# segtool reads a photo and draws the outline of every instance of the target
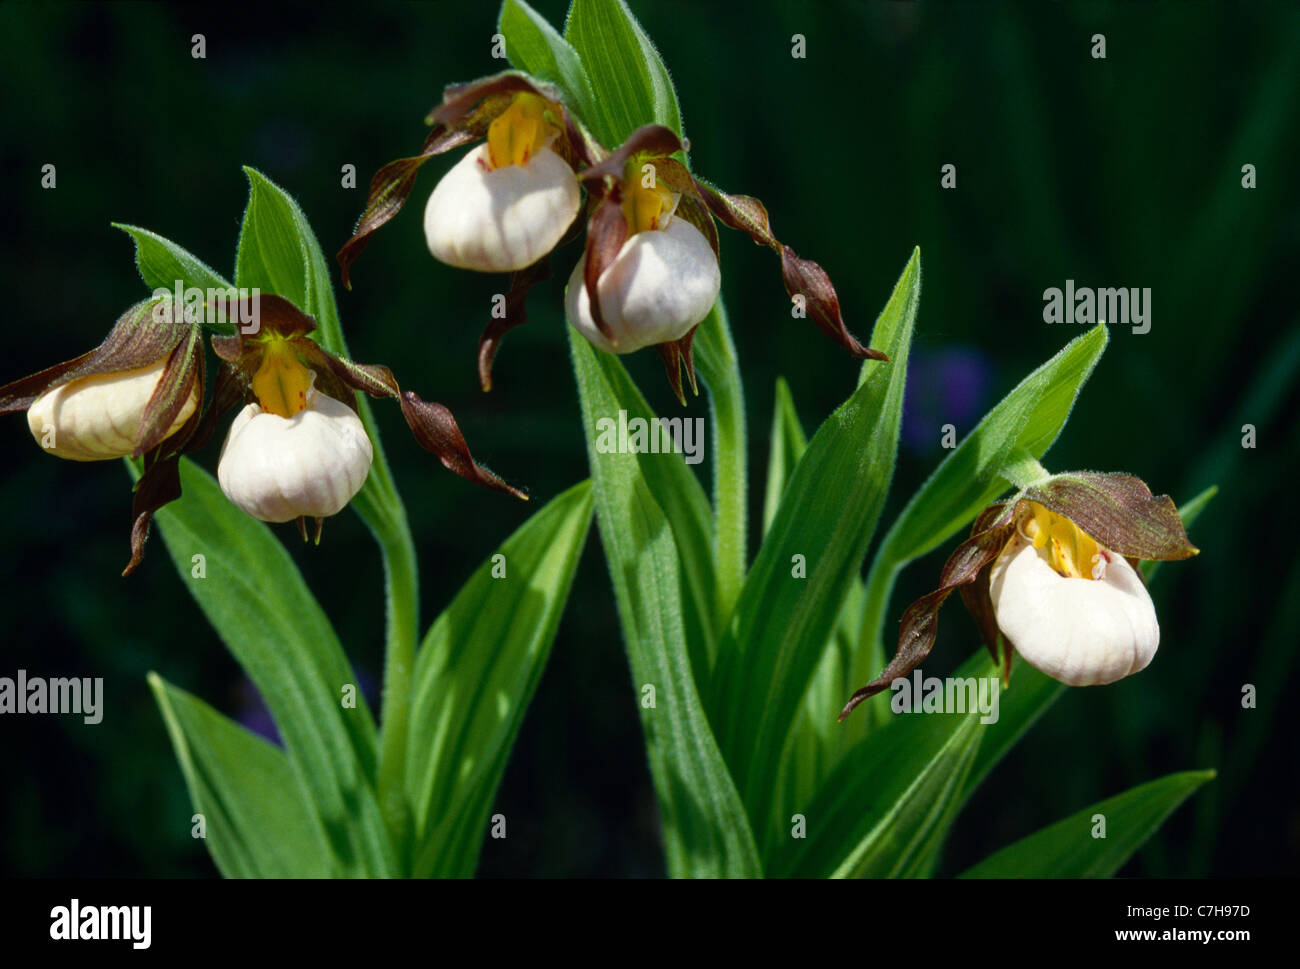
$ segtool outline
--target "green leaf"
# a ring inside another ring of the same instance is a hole
[[[1077,338],[1031,374],[986,414],[974,430],[948,455],[908,503],[883,540],[867,577],[867,599],[859,641],[863,658],[883,652],[882,633],[889,599],[897,573],[905,564],[942,544],[1009,488],[1001,474],[1010,460],[1022,452],[1039,459],[1050,447],[1063,428],[1077,396],[1108,342],[1107,326],[1100,324]],[[879,671],[864,664],[853,672],[849,688],[872,679]]]
[[[844,704],[844,683],[856,657],[858,629],[864,598],[864,584],[855,577],[838,616],[834,630],[805,695],[784,754],[780,771],[778,816],[785,817],[787,810],[806,805],[833,768],[839,752],[838,739],[846,727],[836,722],[836,716]],[[807,441],[785,378],[777,378],[764,511],[764,534],[774,518],[789,479],[807,447]]]
[[[597,351],[569,327],[569,337],[579,391],[602,540],[610,570],[632,672],[633,688],[627,699],[639,705],[649,764],[659,801],[669,872],[679,876],[757,875],[761,870],[750,824],[717,745],[701,701],[692,664],[703,662],[687,645],[687,623],[683,606],[683,587],[689,579],[682,558],[707,553],[710,544],[702,539],[691,506],[697,503],[681,474],[691,475],[679,456],[601,452],[597,446],[597,420],[629,409],[629,417],[650,413],[617,359]],[[647,704],[646,686],[654,688],[654,705]],[[664,508],[660,498],[686,504]]]
[[[1114,875],[1181,803],[1202,785],[1216,776],[1213,769],[1170,774],[1088,807],[997,852],[964,873],[961,877],[978,878],[1043,877],[1108,877]],[[1094,837],[1094,816],[1099,814],[1105,817],[1105,837]]]
[[[807,439],[793,402],[788,384],[783,377],[776,381],[773,421],[770,438],[770,450],[763,515],[763,534],[767,533],[775,516],[790,476],[807,447]]]
[[[919,301],[921,278],[920,252],[915,250],[874,328],[871,344],[888,354],[892,363],[866,362],[860,387],[819,429],[796,467],[719,647],[712,712],[720,743],[749,812],[765,838],[779,830],[770,811],[780,759],[797,710],[814,673],[874,531],[894,469],[909,349]],[[792,575],[797,555],[806,563],[806,579]]]
[[[418,839],[414,875],[469,876],[474,873],[492,802],[511,748],[546,663],[591,522],[592,502],[590,482],[583,482],[558,496],[532,516],[500,547],[502,578],[493,557],[479,568],[434,623],[421,648],[415,667],[407,777]]]
[[[858,629],[864,598],[864,588],[860,579],[855,576],[837,618],[833,632],[817,666],[791,729],[779,772],[775,813],[778,818],[786,818],[793,812],[801,810],[814,798],[835,766],[842,751],[838,741],[847,726],[836,719],[845,702],[843,683],[856,658]]]
[[[978,709],[961,714],[916,713],[900,714],[845,754],[812,801],[798,810],[808,821],[805,839],[781,838],[769,859],[769,874],[780,877],[902,876],[925,857],[950,816],[952,800],[962,787],[980,744],[981,727]],[[991,687],[998,690],[997,673],[987,655],[977,654],[954,675],[991,679]]]
[[[583,119],[596,137],[609,149],[621,144],[633,130],[645,124],[660,123],[683,135],[679,106],[671,79],[660,55],[622,0],[572,0],[563,36],[578,53],[594,91],[598,93],[592,113]]]
[[[634,456],[640,475],[667,519],[679,554],[683,579],[682,602],[692,664],[698,678],[707,676],[712,667],[716,646],[715,626],[717,583],[713,557],[714,527],[712,512],[702,486],[680,455],[644,452]],[[608,426],[615,435],[622,410],[628,421],[641,420],[648,422],[659,420],[617,356],[593,351],[592,362],[601,372],[599,387],[604,391],[585,428],[590,440],[599,440],[601,427]],[[603,419],[609,419],[614,424],[597,426]]]
[[[506,40],[506,53],[512,65],[533,77],[556,86],[564,96],[567,106],[584,121],[597,113],[595,96],[578,52],[556,31],[554,27],[523,0],[504,0],[499,17],[498,30]]]
[[[127,224],[111,223],[134,239],[136,264],[143,281],[154,290],[162,289],[172,293],[178,281],[185,288],[228,290],[232,285],[195,256],[175,243],[149,230]],[[233,332],[233,326],[226,324],[207,324],[219,332],[228,333]]]
[[[155,518],[179,575],[220,637],[261,693],[278,726],[299,784],[306,792],[342,871],[351,875],[393,875],[398,867],[379,815],[374,789],[375,731],[369,708],[357,689],[355,709],[342,707],[342,688],[359,683],[332,628],[286,550],[266,525],[243,513],[226,499],[213,477],[185,458],[179,466],[183,497],[159,510]]]
[[[241,227],[236,257],[235,285],[244,288],[256,288],[285,297],[316,319],[318,341],[329,351],[346,357],[347,348],[342,334],[327,261],[308,220],[297,202],[280,187],[253,168],[244,166],[250,187],[249,199]]]
[[[203,816],[205,844],[221,873],[227,877],[329,877],[337,874],[319,819],[312,814],[283,751],[261,739],[190,694],[171,685],[151,671],[148,680],[165,721],[191,797],[194,811]]]

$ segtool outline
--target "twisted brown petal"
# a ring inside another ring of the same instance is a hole
[[[168,357],[161,376],[142,413],[132,457],[137,458],[159,446],[169,437],[172,426],[197,386],[198,402],[196,413],[202,410],[204,360],[201,328],[193,327],[185,340],[177,344]]]
[[[462,477],[490,489],[506,492],[524,500],[529,497],[474,461],[463,436],[450,410],[439,403],[425,401],[412,392],[402,391],[390,369],[384,366],[360,364],[321,352],[331,370],[342,382],[373,397],[390,397],[398,399],[404,416],[415,438],[420,445],[437,456],[445,467]]]
[[[210,438],[217,419],[242,396],[242,389],[232,368],[223,365],[219,371],[212,403],[205,413],[201,407],[206,376],[206,364],[199,346],[196,368],[191,376],[191,384],[197,384],[200,405],[176,434],[160,442],[144,455],[144,473],[136,484],[132,501],[132,525],[130,535],[131,558],[122,573],[123,578],[130,575],[142,561],[153,515],[162,507],[182,496],[178,467],[181,456],[203,447]]]
[[[148,366],[167,356],[196,329],[184,322],[181,308],[173,307],[169,299],[152,298],[133,305],[120,316],[102,343],[90,352],[0,387],[0,415],[25,410],[42,394],[54,387],[84,377],[135,369]]]
[[[632,132],[624,142],[598,162],[579,173],[579,178],[585,181],[595,181],[605,178],[612,178],[621,182],[628,159],[638,154],[657,155],[667,155],[683,149],[683,144],[675,132],[663,125],[651,124],[640,127]],[[654,159],[656,165],[662,159]]]
[[[429,159],[472,141],[481,136],[472,132],[439,127],[431,131],[418,155],[398,159],[381,167],[371,179],[366,206],[358,220],[352,235],[342,246],[336,256],[341,268],[341,276],[345,288],[351,289],[350,267],[366,247],[374,233],[400,212],[412,190],[419,168]]]
[[[478,370],[482,389],[486,392],[491,390],[492,385],[491,372],[494,359],[504,335],[511,330],[527,322],[526,297],[530,289],[550,277],[549,257],[545,257],[530,266],[511,274],[509,289],[505,297],[504,317],[491,317],[480,338],[478,354]]]
[[[151,452],[152,461],[146,458],[146,470],[137,483],[132,503],[132,526],[130,535],[131,557],[122,573],[123,577],[129,576],[142,561],[153,515],[161,507],[181,497],[181,489],[178,467],[179,453],[160,459],[155,452]]]
[[[686,403],[682,382],[682,368],[685,367],[693,394],[698,396],[698,387],[692,357],[691,346],[698,325],[677,341],[670,341],[654,345],[664,362],[667,377],[677,399],[684,407]]]
[[[996,558],[1014,531],[1013,507],[994,506],[985,511],[976,522],[977,529],[968,540],[957,546],[943,567],[939,588],[912,603],[903,614],[897,649],[894,657],[878,677],[852,695],[838,718],[841,722],[860,703],[887,688],[897,678],[906,676],[924,660],[931,650],[937,633],[937,612],[950,594],[960,587],[974,583],[983,569]]]
[[[746,233],[757,243],[767,246],[780,253],[783,277],[787,291],[791,296],[802,295],[806,302],[807,312],[819,328],[854,357],[887,360],[886,354],[861,344],[848,330],[843,318],[837,294],[828,274],[815,262],[801,258],[788,246],[778,241],[771,231],[767,211],[759,200],[747,196],[727,194],[695,178],[696,190],[709,210],[726,225]]]
[[[605,270],[612,264],[628,237],[629,228],[622,210],[622,189],[617,183],[607,187],[588,224],[584,270],[584,285],[587,291],[593,321],[602,334],[612,343],[616,342],[612,329],[604,318],[598,291],[598,281]]]
[[[673,217],[682,219],[699,230],[709,243],[714,253],[716,259],[720,262],[719,236],[716,223],[702,203],[694,197],[689,195],[682,195]]]

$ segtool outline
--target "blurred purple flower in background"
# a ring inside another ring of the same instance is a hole
[[[986,408],[993,368],[988,357],[973,347],[957,345],[934,351],[914,346],[905,393],[902,433],[902,445],[916,456],[927,456],[941,449],[944,425],[951,424],[956,428],[955,439],[960,442]]]

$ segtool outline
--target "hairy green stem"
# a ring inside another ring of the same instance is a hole
[[[418,591],[416,555],[403,505],[394,494],[395,502],[384,528],[375,532],[381,546],[386,580],[387,631],[381,721],[380,750],[377,789],[381,811],[392,834],[404,869],[408,864],[406,847],[410,844],[412,819],[405,781],[413,669],[418,631]]]
[[[715,528],[715,551],[717,583],[718,630],[725,626],[739,596],[747,571],[747,468],[744,393],[734,345],[723,305],[720,298],[700,328],[697,344],[700,374],[709,389],[713,436]]]
[[[410,866],[409,847],[413,841],[413,820],[406,789],[406,764],[413,671],[419,627],[418,565],[405,508],[388,465],[368,401],[358,396],[358,412],[375,449],[368,482],[354,500],[354,508],[370,528],[380,548],[385,574],[386,604],[386,637],[379,754],[376,782],[379,805],[402,867],[399,874],[408,874]]]
[[[1035,457],[1022,447],[1017,446],[1010,453],[1000,472],[1001,477],[1022,492],[1043,483],[1052,476]]]

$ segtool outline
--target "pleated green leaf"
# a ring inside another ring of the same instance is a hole
[[[178,282],[185,288],[228,290],[231,284],[200,260],[182,247],[158,234],[136,226],[112,223],[116,227],[130,235],[135,243],[137,268],[144,282],[153,289],[164,289],[171,294]],[[226,333],[233,332],[232,325],[211,323],[205,318],[205,324],[220,332]]]
[[[836,722],[836,717],[844,702],[844,682],[852,667],[857,650],[857,638],[864,593],[862,582],[856,576],[842,607],[833,632],[806,693],[783,756],[778,791],[778,815],[782,817],[810,801],[835,765],[840,746],[834,742],[846,727]],[[789,479],[807,447],[807,441],[785,378],[777,378],[764,508],[764,533],[770,527]]]
[[[951,816],[951,805],[973,764],[981,736],[980,712],[976,709],[960,713],[906,713],[896,715],[888,725],[872,732],[843,756],[810,803],[800,809],[806,824],[805,838],[790,837],[790,830],[784,831],[767,858],[771,875],[817,877],[896,876],[908,874],[929,852]],[[986,654],[976,654],[954,675],[989,679],[991,689],[998,689],[997,672]]]
[[[585,481],[553,499],[530,518],[474,574],[430,628],[415,665],[407,771],[409,794],[413,807],[417,844],[414,875],[472,876],[487,829],[490,809],[512,746],[547,661],[592,518],[591,484]]]
[[[155,520],[180,576],[219,636],[261,693],[282,735],[290,764],[342,872],[351,875],[394,874],[397,864],[375,800],[376,739],[373,719],[333,629],[286,550],[267,526],[230,504],[211,475],[184,458],[179,464],[183,497],[159,510]],[[343,707],[344,687],[355,697],[355,707]]]
[[[597,113],[596,101],[591,84],[578,52],[548,22],[523,0],[504,0],[499,17],[498,30],[506,40],[506,54],[512,65],[533,77],[554,85],[564,95],[567,106],[585,123],[587,118]]]
[[[596,137],[609,148],[620,145],[635,128],[650,123],[662,124],[683,135],[678,100],[666,67],[656,49],[622,0],[574,0],[570,7],[563,37],[576,50],[597,95],[592,113],[583,119]]]
[[[883,505],[894,470],[910,344],[919,302],[921,279],[920,252],[915,250],[874,328],[871,344],[889,355],[890,363],[867,361],[859,388],[819,429],[796,467],[719,646],[711,711],[720,744],[750,813],[764,838],[778,830],[771,812],[780,761],[793,721],[861,564]]]
[[[201,815],[204,843],[220,871],[227,877],[329,877],[339,873],[318,818],[311,811],[292,768],[283,751],[211,708],[208,704],[151,673],[148,680],[165,721],[188,788],[195,813]]]
[[[1203,784],[1215,777],[1213,769],[1171,774],[1090,806],[999,851],[965,872],[961,877],[980,878],[1108,877],[1114,875],[1160,826],[1169,815]],[[1104,836],[1099,836],[1104,822]]]
[[[620,409],[634,416],[649,412],[617,359],[597,351],[571,329],[569,335],[592,471],[599,528],[613,584],[632,673],[628,702],[639,706],[649,764],[659,801],[669,872],[685,876],[737,876],[761,874],[752,830],[701,703],[692,661],[700,662],[687,644],[687,622],[683,599],[692,596],[680,553],[697,555],[701,547],[698,520],[692,522],[678,505],[674,522],[659,499],[686,502],[691,492],[680,478],[690,474],[680,455],[606,452],[597,448],[597,420],[617,420]]]
[[[768,467],[763,512],[763,534],[767,533],[775,516],[794,468],[807,448],[807,438],[797,413],[788,383],[782,378],[778,378],[776,383]]]

